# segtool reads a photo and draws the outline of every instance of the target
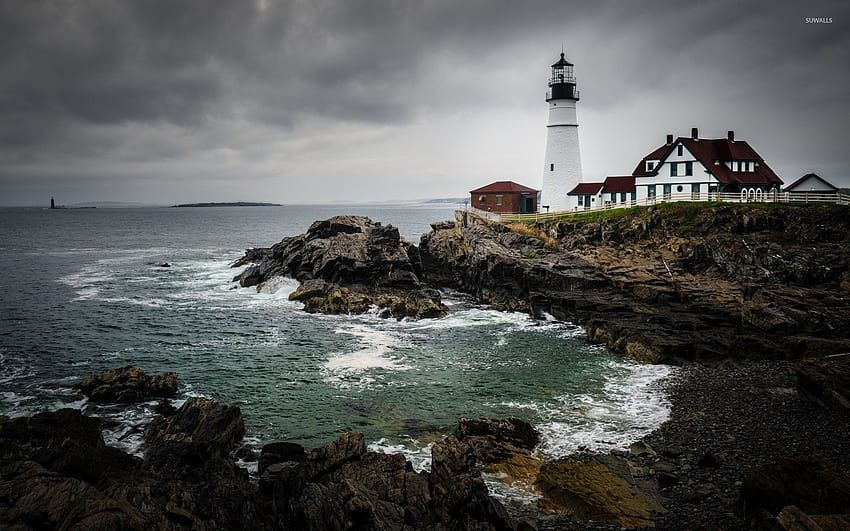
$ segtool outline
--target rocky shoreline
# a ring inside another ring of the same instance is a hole
[[[0,418],[0,527],[12,529],[204,528],[219,529],[618,529],[634,527],[669,529],[841,529],[850,525],[850,465],[846,436],[850,431],[850,409],[818,399],[840,393],[840,402],[849,395],[843,380],[850,374],[850,355],[819,362],[781,361],[728,361],[713,365],[686,364],[666,385],[673,405],[669,421],[624,452],[571,455],[553,462],[544,462],[532,451],[539,440],[532,426],[518,419],[461,419],[454,434],[435,444],[431,472],[415,472],[403,456],[368,452],[362,434],[350,431],[328,445],[310,451],[289,442],[267,442],[259,456],[259,484],[235,463],[234,453],[245,431],[240,409],[200,398],[189,399],[177,410],[165,408],[145,430],[145,458],[137,458],[103,444],[100,421],[68,409],[18,419]],[[161,389],[151,384],[174,381],[175,374],[147,376],[139,369],[126,367],[87,379],[80,387],[90,395],[91,381],[99,381],[97,397],[114,384],[116,391],[138,390],[139,399],[149,399]],[[497,501],[486,489],[481,473],[488,472],[536,493],[537,502]]]
[[[587,221],[578,219],[509,227],[486,220],[468,212],[457,212],[455,221],[432,224],[433,230],[422,237],[419,248],[426,277],[434,284],[459,289],[498,309],[522,311],[538,316],[548,315],[583,326],[592,342],[603,343],[615,351],[643,362],[678,364],[688,360],[713,361],[724,359],[792,359],[850,352],[850,223],[850,209],[834,205],[772,208],[744,205],[699,205],[673,203],[610,213],[610,217]]]
[[[418,248],[400,239],[396,229],[349,215],[314,223],[307,232],[265,249],[251,249],[235,264],[248,266],[235,278],[244,286],[258,286],[281,274],[302,282],[292,297],[312,312],[355,313],[378,307],[386,317],[438,317],[445,313],[437,287],[456,287],[495,307],[577,322],[587,330],[589,339],[644,362],[680,364],[678,376],[666,383],[672,405],[671,419],[626,452],[572,455],[547,463],[533,452],[537,441],[533,428],[519,419],[461,419],[454,435],[434,444],[430,472],[415,472],[402,456],[366,452],[362,434],[351,432],[312,452],[285,441],[268,443],[259,457],[259,484],[236,465],[231,454],[245,430],[239,410],[204,399],[190,399],[177,411],[163,399],[157,419],[145,430],[146,456],[141,460],[104,445],[99,422],[68,409],[23,419],[0,419],[0,526],[15,529],[199,528],[270,529],[618,529],[631,526],[667,529],[850,529],[850,454],[846,451],[850,422],[850,291],[850,214],[842,207],[777,210],[723,206],[698,208],[687,206],[644,209],[619,218],[508,228],[460,212],[454,222],[435,223]],[[149,375],[128,367],[80,383],[92,401],[125,402],[174,393],[177,375]],[[481,471],[536,492],[536,504],[502,504],[487,492]]]

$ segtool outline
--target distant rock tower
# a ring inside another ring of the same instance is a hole
[[[576,205],[569,204],[567,193],[574,189],[582,180],[582,175],[576,109],[576,104],[579,99],[579,93],[573,71],[573,64],[567,61],[562,51],[559,59],[551,68],[551,75],[546,100],[549,104],[549,113],[547,141],[544,173],[542,183],[541,206],[549,205],[549,211],[567,210]]]

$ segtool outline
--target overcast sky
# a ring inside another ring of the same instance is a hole
[[[3,0],[0,4],[0,205],[44,205],[54,195],[60,203],[113,200],[165,204],[200,201],[253,200],[285,203],[463,197],[471,189],[496,180],[513,180],[537,188],[541,187],[548,106],[544,99],[549,68],[564,47],[582,91],[578,114],[585,181],[631,172],[639,159],[662,144],[667,133],[686,136],[697,126],[702,138],[724,137],[728,128],[750,143],[788,184],[810,170],[839,184],[850,185],[850,4],[844,1],[757,1],[603,0],[542,2],[431,0],[176,1],[172,0]],[[806,17],[831,17],[831,24],[805,22]]]

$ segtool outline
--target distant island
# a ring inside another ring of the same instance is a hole
[[[261,202],[204,202],[202,203],[195,203],[174,205],[174,207],[258,207],[279,206],[283,206],[282,204]]]

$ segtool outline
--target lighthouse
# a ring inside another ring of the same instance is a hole
[[[547,140],[544,171],[542,185],[541,206],[548,206],[551,212],[566,210],[576,206],[568,203],[568,194],[582,181],[582,177],[576,109],[579,93],[573,71],[573,64],[567,61],[562,52],[558,61],[552,65],[546,98],[549,105],[549,116],[547,128]]]

